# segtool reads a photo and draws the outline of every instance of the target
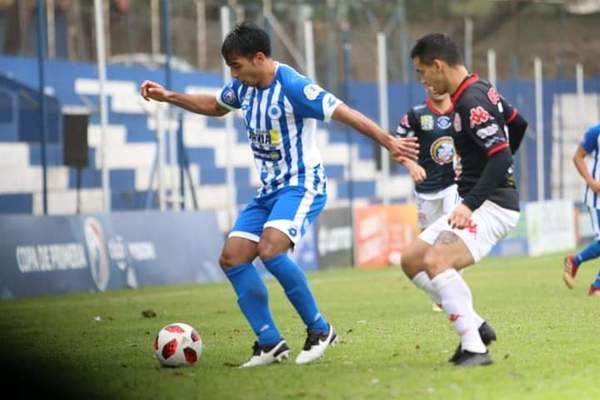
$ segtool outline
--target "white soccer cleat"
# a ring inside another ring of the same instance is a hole
[[[282,340],[274,345],[265,345],[261,346],[256,341],[253,346],[253,355],[248,361],[240,366],[240,368],[246,368],[267,365],[281,362],[289,357],[290,349],[285,340]]]
[[[322,357],[329,346],[334,347],[339,339],[333,327],[330,325],[329,332],[309,331],[307,329],[307,337],[303,349],[299,354],[295,360],[296,364],[307,364]]]

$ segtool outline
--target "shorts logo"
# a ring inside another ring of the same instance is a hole
[[[462,130],[462,124],[460,115],[457,112],[454,117],[453,128],[454,126],[454,131],[458,133],[459,132]]]
[[[500,97],[495,88],[493,87],[492,87],[488,90],[487,95],[491,103],[495,105],[499,102],[500,98]]]
[[[466,227],[468,229],[469,233],[477,234],[477,224],[473,223],[470,219],[467,224]]]
[[[281,108],[276,104],[272,104],[268,109],[267,113],[270,118],[273,119],[278,119],[281,117],[282,113]]]
[[[314,101],[318,96],[322,90],[319,86],[313,83],[311,83],[304,86],[303,91],[304,94],[306,98],[310,101]]]
[[[444,130],[449,128],[451,126],[451,122],[449,117],[445,116],[440,116],[437,120],[437,125],[440,129]]]
[[[453,139],[449,136],[444,136],[435,140],[432,144],[430,148],[430,154],[433,161],[440,165],[450,164],[453,161],[455,152]]]
[[[297,229],[295,228],[290,228],[288,229],[288,233],[291,237],[295,237],[297,234]]]
[[[422,130],[425,131],[429,131],[433,130],[434,126],[433,116],[429,115],[422,115],[420,118],[420,122]]]
[[[493,119],[488,112],[483,107],[479,106],[476,107],[471,109],[470,112],[470,127],[472,128],[478,125],[485,123],[491,119]]]

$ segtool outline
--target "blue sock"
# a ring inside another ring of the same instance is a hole
[[[307,279],[303,271],[296,262],[290,258],[284,253],[263,261],[268,271],[275,276],[283,287],[286,295],[308,328],[310,330],[327,332],[329,329],[329,324],[323,317],[319,311],[316,302],[308,284]]]
[[[592,286],[596,287],[600,287],[600,271],[599,271],[596,277],[596,279],[593,283]]]
[[[575,256],[575,260],[578,265],[586,261],[600,257],[600,241],[595,240],[591,243]]]
[[[268,292],[264,283],[253,264],[248,263],[236,266],[226,270],[225,274],[231,282],[235,290],[238,297],[238,303],[241,310],[258,338],[259,345],[272,344],[281,341],[281,336],[272,318],[268,302]]]

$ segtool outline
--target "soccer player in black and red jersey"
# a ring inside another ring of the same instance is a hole
[[[407,248],[402,257],[403,271],[412,279],[423,271],[419,287],[428,293],[434,301],[439,301],[460,338],[460,344],[450,361],[459,366],[484,365],[493,363],[487,347],[496,337],[494,330],[474,310],[471,292],[459,271],[478,262],[517,224],[519,217],[519,198],[513,175],[513,153],[517,150],[527,128],[527,122],[506,100],[502,98],[491,84],[470,73],[464,65],[457,45],[446,35],[435,33],[419,38],[411,52],[411,58],[422,83],[437,93],[449,93],[454,107],[453,130],[454,145],[462,164],[462,172],[458,181],[458,190],[462,200],[450,213],[441,217],[431,225]]]

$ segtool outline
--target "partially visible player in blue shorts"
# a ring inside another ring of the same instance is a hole
[[[302,350],[295,359],[297,364],[309,363],[321,357],[329,346],[336,342],[337,336],[333,327],[320,312],[303,271],[287,254],[303,235],[307,227],[320,213],[326,202],[326,177],[312,120],[337,120],[370,137],[388,149],[397,162],[406,157],[415,159],[418,153],[418,144],[413,140],[395,139],[369,119],[288,66],[271,59],[270,41],[266,32],[249,23],[238,24],[222,43],[221,53],[231,70],[232,82],[224,87],[215,97],[207,95],[190,95],[166,90],[156,82],[144,81],[140,88],[143,98],[169,102],[193,112],[211,116],[222,116],[231,111],[241,110],[251,148],[262,184],[257,195],[240,214],[225,244],[220,259],[220,264],[235,290],[240,308],[257,337],[251,358],[241,367],[253,367],[281,361],[289,356],[290,349],[273,320],[269,306],[267,289],[252,262],[256,257],[260,257],[267,269],[282,285],[286,295],[307,327],[307,337]]]
[[[573,288],[575,285],[575,278],[580,265],[585,262],[600,257],[600,199],[598,194],[600,193],[600,163],[599,159],[600,149],[600,124],[592,127],[586,132],[575,153],[573,159],[576,169],[584,180],[586,184],[584,196],[584,202],[588,208],[590,215],[594,232],[596,236],[592,242],[578,254],[565,257],[564,262],[563,279],[568,288]],[[599,271],[594,282],[590,286],[588,290],[588,295],[593,296],[600,296],[600,271]]]

